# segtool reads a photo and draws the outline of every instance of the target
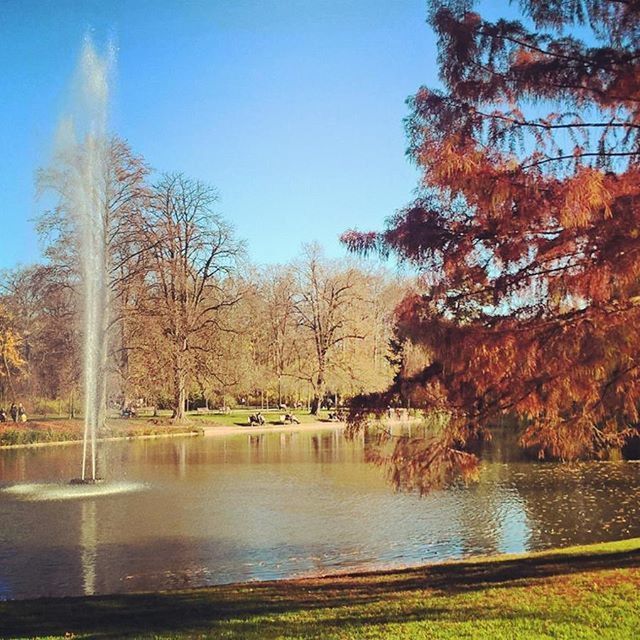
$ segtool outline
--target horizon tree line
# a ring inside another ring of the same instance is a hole
[[[327,394],[344,399],[366,391],[382,390],[390,383],[394,372],[387,358],[393,312],[403,283],[386,271],[351,259],[343,262],[328,260],[318,245],[303,246],[300,256],[286,265],[251,266],[243,243],[217,209],[218,195],[214,187],[176,172],[153,176],[143,158],[134,154],[124,140],[110,139],[103,197],[109,288],[109,317],[104,320],[108,357],[103,375],[109,404],[123,406],[142,398],[145,405],[171,409],[175,421],[184,420],[188,405],[224,406],[239,403],[304,404],[316,415]],[[0,344],[3,356],[0,389],[2,402],[23,397],[39,408],[77,416],[81,394],[82,279],[79,273],[77,234],[67,176],[72,167],[68,158],[58,156],[38,177],[39,191],[50,190],[58,197],[56,206],[39,217],[37,229],[44,246],[43,262],[3,272],[0,300]]]

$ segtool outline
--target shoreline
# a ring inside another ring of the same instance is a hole
[[[219,637],[258,640],[285,638],[343,639],[348,637],[433,639],[482,638],[498,639],[553,637],[594,639],[636,637],[640,618],[640,537],[627,540],[561,548],[528,553],[473,557],[411,567],[345,572],[280,580],[246,582],[153,592],[145,591],[104,595],[0,601],[0,637],[102,638]]]
[[[291,425],[269,424],[258,426],[242,426],[238,425],[230,426],[222,425],[224,426],[201,425],[205,437],[245,434],[288,433],[306,431],[333,430],[344,430],[346,427],[346,422],[315,421]]]
[[[112,436],[97,438],[96,443],[105,442],[162,438],[185,437],[216,437],[247,434],[252,435],[261,435],[267,433],[290,433],[310,431],[320,431],[343,430],[347,427],[345,422],[315,421],[291,425],[271,424],[266,424],[262,426],[255,426],[198,424],[191,427],[198,430],[180,431],[173,433],[143,434],[135,435]],[[37,448],[51,446],[76,445],[83,442],[82,437],[77,439],[60,440],[4,445],[0,445],[0,451],[7,450],[29,448]]]
[[[640,537],[564,547],[553,547],[543,550],[468,556],[438,560],[431,562],[419,562],[394,565],[381,563],[374,566],[346,568],[295,575],[289,577],[215,583],[200,586],[169,588],[156,591],[141,590],[84,595],[42,596],[4,600],[0,600],[0,611],[2,604],[50,601],[107,599],[114,598],[130,598],[161,593],[167,595],[194,592],[226,590],[251,591],[261,587],[303,585],[318,582],[339,582],[349,579],[363,580],[417,573],[426,574],[432,571],[451,570],[462,567],[487,564],[494,565],[552,560],[570,558],[613,555],[619,553],[618,548],[622,548],[624,553],[637,554],[640,568]]]
[[[103,438],[96,438],[97,443],[103,442],[161,438],[202,436],[203,434],[199,431],[182,431],[184,432],[169,433],[147,434],[123,436],[110,436]],[[82,444],[83,438],[70,440],[56,440],[40,442],[6,445],[0,445],[0,451],[5,450],[26,448]]]

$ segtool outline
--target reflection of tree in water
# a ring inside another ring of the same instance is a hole
[[[322,463],[339,462],[342,458],[341,454],[344,447],[345,442],[342,434],[336,431],[329,432],[311,436],[311,449],[314,461]]]
[[[173,444],[172,451],[173,468],[175,469],[175,474],[179,477],[184,478],[187,474],[188,463],[187,460],[187,444],[184,439]]]
[[[479,481],[466,486],[459,482],[457,490],[469,492],[467,499],[475,504],[463,510],[459,514],[463,553],[478,553],[478,549],[490,554],[501,553],[520,552],[528,549],[530,540],[530,525],[525,502],[520,494],[511,487],[507,481],[509,471],[507,464],[497,463],[482,464]]]
[[[477,448],[478,455],[485,462],[495,462],[506,463],[524,461],[527,457],[526,452],[519,443],[522,432],[522,428],[505,419],[502,423],[494,426],[489,429],[491,435],[490,439],[486,439],[478,443]]]
[[[508,425],[492,429],[493,438],[480,446],[480,454],[483,462],[480,480],[474,490],[476,496],[486,502],[487,519],[485,523],[471,522],[477,536],[488,539],[492,536],[491,527],[496,526],[494,537],[502,538],[506,550],[521,535],[528,539],[527,548],[545,548],[626,538],[640,535],[640,510],[637,499],[640,492],[640,466],[622,462],[600,462],[566,463],[527,461],[525,452],[519,446],[519,432]]]
[[[339,430],[331,430],[315,434],[286,433],[274,434],[256,434],[247,436],[248,450],[248,458],[250,462],[286,462],[309,461],[325,463],[340,462],[353,451],[354,446],[352,442],[347,442]]]

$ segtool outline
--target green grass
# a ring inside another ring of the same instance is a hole
[[[404,570],[290,581],[245,584],[184,591],[97,597],[8,602],[0,603],[0,637],[101,638],[237,638],[256,640],[276,638],[359,639],[363,638],[442,639],[486,638],[494,640],[524,638],[623,640],[640,637],[640,538],[628,541],[572,548],[546,553],[478,559]]]

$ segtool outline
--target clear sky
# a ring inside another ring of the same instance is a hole
[[[302,242],[319,241],[331,256],[344,255],[337,238],[346,228],[380,229],[385,218],[410,200],[419,176],[405,157],[406,142],[402,120],[409,113],[404,101],[422,85],[437,85],[435,39],[426,22],[425,2],[421,0],[2,0],[0,14],[0,191],[0,268],[37,260],[40,252],[32,221],[44,205],[35,198],[34,174],[46,161],[85,33],[90,32],[99,49],[111,38],[118,47],[111,125],[156,171],[181,171],[215,186],[221,194],[220,212],[235,225],[239,237],[246,238],[251,259],[259,263],[287,261],[298,253]]]

